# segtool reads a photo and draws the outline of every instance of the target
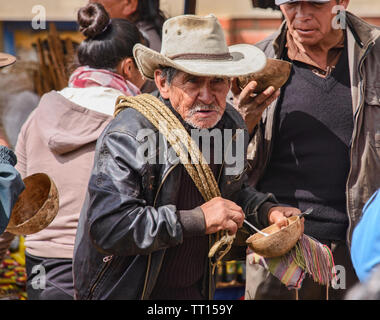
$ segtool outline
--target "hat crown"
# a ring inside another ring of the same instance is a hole
[[[224,32],[217,18],[213,15],[209,15],[205,17],[201,17],[192,15],[184,15],[168,19],[163,26],[163,37],[162,41],[161,54],[170,58],[176,57],[180,58],[181,55],[194,54],[217,55],[226,54],[229,52],[225,37]]]

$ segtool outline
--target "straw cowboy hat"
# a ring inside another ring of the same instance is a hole
[[[159,53],[141,44],[136,44],[133,51],[136,62],[142,74],[147,78],[153,80],[154,78],[154,71],[161,66],[168,66],[193,75],[200,76],[233,77],[243,76],[257,72],[264,68],[266,64],[266,58],[264,53],[255,46],[247,44],[242,44],[227,46],[223,30],[218,20],[214,15],[210,15],[203,17],[192,15],[184,15],[171,18],[166,21],[163,26],[163,35],[161,52]]]
[[[0,68],[3,67],[13,64],[16,60],[17,59],[13,56],[12,55],[0,52]]]

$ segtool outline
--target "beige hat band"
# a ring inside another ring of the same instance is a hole
[[[195,53],[183,53],[185,54],[180,54],[169,57],[168,58],[172,60],[182,59],[185,60],[232,60],[233,58],[231,54],[230,53],[220,54],[213,54]]]

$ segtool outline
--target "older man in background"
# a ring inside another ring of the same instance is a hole
[[[311,207],[315,210],[305,221],[305,233],[332,247],[336,265],[340,265],[339,283],[329,291],[329,298],[343,298],[346,289],[358,281],[350,259],[349,249],[353,228],[359,221],[364,204],[380,186],[380,85],[380,30],[345,10],[350,0],[323,0],[307,1],[275,0],[286,19],[277,32],[257,45],[270,57],[293,62],[293,67],[289,80],[281,90],[280,97],[263,112],[261,120],[254,116],[253,109],[243,112],[248,128],[252,127],[249,158],[251,163],[250,183],[262,192],[272,191],[279,202],[298,207],[302,210]],[[257,265],[248,265],[246,298],[255,299],[291,299],[295,297],[294,291],[289,291],[279,281]],[[305,279],[299,294],[300,299],[322,299],[326,297],[326,289],[314,284],[311,279]],[[258,126],[251,126],[251,122],[258,122]]]

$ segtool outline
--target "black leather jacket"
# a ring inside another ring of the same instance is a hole
[[[87,195],[80,217],[76,239],[73,264],[75,295],[76,299],[148,299],[160,270],[166,248],[178,245],[183,241],[183,228],[175,204],[184,167],[177,161],[167,161],[163,163],[152,164],[139,161],[136,156],[137,150],[145,141],[137,136],[141,129],[152,129],[158,140],[158,132],[146,118],[130,107],[122,111],[108,126],[98,140],[92,174],[89,183]],[[271,194],[263,194],[245,186],[245,170],[239,174],[234,176],[225,174],[229,164],[223,163],[217,180],[223,198],[231,199],[241,206],[251,222],[261,228],[267,225],[266,211],[258,210],[265,201],[276,201]],[[245,160],[248,137],[243,120],[233,107],[228,105],[224,114],[218,125],[223,128],[244,129],[245,136],[244,155]],[[214,280],[207,271],[204,283],[204,298],[212,298],[214,291]],[[213,245],[213,236],[210,236],[210,245]],[[159,150],[165,154],[169,150]]]

